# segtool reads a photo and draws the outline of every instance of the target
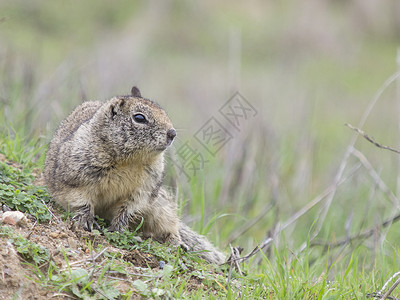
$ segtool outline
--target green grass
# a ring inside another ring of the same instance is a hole
[[[21,257],[29,262],[34,262],[36,265],[45,263],[49,258],[49,254],[47,250],[41,246],[31,242],[19,234],[14,232],[10,227],[2,226],[0,228],[0,237],[7,239],[14,245],[16,250],[21,256]]]
[[[380,229],[377,222],[370,222],[380,210],[386,217],[385,195],[371,186],[368,174],[361,172],[357,177],[346,180],[344,184],[338,188],[333,207],[328,213],[317,239],[326,246],[308,241],[317,221],[319,212],[315,209],[306,214],[311,219],[300,218],[289,234],[277,231],[276,243],[264,254],[260,253],[241,265],[242,275],[235,269],[228,282],[228,267],[223,268],[224,272],[214,270],[191,255],[171,250],[154,242],[136,243],[134,237],[137,232],[127,232],[122,235],[106,233],[106,241],[121,249],[139,249],[171,264],[157,273],[149,269],[145,274],[149,279],[133,279],[129,290],[122,292],[118,290],[118,280],[104,280],[104,274],[110,270],[127,276],[123,266],[132,266],[114,253],[104,254],[106,258],[101,265],[94,264],[90,267],[61,270],[51,259],[44,270],[41,266],[48,257],[49,250],[35,244],[2,226],[2,236],[10,240],[22,258],[27,261],[34,275],[30,279],[51,290],[68,293],[80,298],[97,297],[106,299],[120,297],[128,299],[133,295],[140,295],[144,297],[203,298],[206,293],[209,298],[247,299],[255,298],[280,299],[367,299],[367,295],[378,292],[388,278],[399,270],[398,247],[394,242],[400,230],[394,225]],[[45,188],[32,185],[35,179],[32,172],[42,167],[44,147],[37,141],[32,142],[16,133],[1,137],[1,154],[23,166],[19,168],[5,162],[0,162],[0,192],[2,203],[11,208],[29,213],[45,224],[52,218],[48,206],[50,199]],[[204,178],[194,178],[190,186],[191,208],[200,208],[197,230],[221,244],[227,239],[231,231],[252,220],[238,214],[209,214],[206,202],[208,197],[217,198],[221,196],[221,179],[211,183]],[[355,198],[367,199],[372,197],[376,200],[359,212],[348,209]],[[372,237],[356,237],[361,231],[376,227],[386,239],[379,242]],[[194,278],[202,282],[201,288],[189,291],[188,283]],[[349,235],[357,238],[341,246],[334,246],[335,242]],[[354,213],[348,234],[345,226],[336,226],[350,221],[348,212]],[[292,167],[295,163],[295,159],[285,156],[286,164]],[[282,217],[288,219],[294,210],[288,210],[281,213]],[[283,176],[288,178],[293,171],[282,168]],[[183,270],[178,262],[181,258],[189,268]],[[250,237],[247,244],[256,245],[258,241]],[[261,195],[256,193],[255,205],[259,205]],[[278,211],[276,206],[272,206],[269,216]],[[352,157],[348,165],[355,165],[358,161]],[[104,248],[101,244],[92,249],[97,252]],[[232,244],[239,244],[244,240],[242,236]],[[202,184],[196,184],[196,180],[209,184],[207,188]],[[298,247],[305,242],[306,246],[303,251]],[[221,168],[215,163],[208,168]],[[267,228],[278,225],[268,222]],[[91,272],[98,274],[94,279]],[[68,266],[68,258],[65,254],[65,260]],[[297,209],[301,209],[302,205],[297,205]],[[252,209],[249,213],[258,213]],[[284,220],[277,220],[281,225]]]
[[[35,244],[7,227],[1,226],[1,237],[9,239],[19,254],[32,270],[32,276],[28,278],[50,290],[67,293],[83,299],[115,299],[119,297],[126,299],[136,294],[146,298],[163,297],[201,299],[206,295],[211,299],[251,299],[255,298],[278,299],[367,299],[367,294],[378,292],[389,277],[400,269],[400,263],[398,258],[399,248],[386,242],[381,242],[372,254],[362,241],[348,244],[341,248],[316,246],[309,242],[306,235],[306,248],[299,252],[293,245],[293,235],[280,234],[279,243],[272,246],[266,254],[259,253],[241,266],[242,275],[235,269],[228,280],[229,267],[214,269],[198,260],[195,256],[175,250],[148,240],[142,243],[132,242],[135,232],[128,232],[122,235],[106,234],[106,240],[115,246],[132,251],[138,249],[167,263],[163,270],[155,271],[151,269],[144,270],[141,277],[129,281],[130,288],[121,292],[118,288],[119,279],[114,274],[131,277],[126,270],[132,267],[131,263],[124,261],[118,253],[105,251],[101,263],[92,263],[79,268],[70,266],[68,257],[64,251],[64,257],[67,268],[61,269],[48,255],[51,250]],[[1,178],[0,192],[3,196],[2,202],[16,209],[29,212],[35,216],[34,211],[41,211],[43,203],[48,202],[49,198],[44,189],[32,186],[33,177],[29,168],[22,170],[1,162]],[[208,224],[201,230],[205,233],[214,227],[219,218],[214,216],[207,217],[203,216],[204,223],[208,219]],[[193,187],[192,194],[200,204],[203,200],[204,187]],[[96,254],[105,249],[100,243],[94,247],[88,240],[88,248]],[[49,218],[36,214],[40,223],[47,223]],[[198,280],[201,284],[192,291],[191,280]],[[328,227],[322,236],[331,234],[335,231],[333,227]],[[341,216],[327,217],[326,223],[333,222],[333,219]],[[226,222],[234,222],[238,219],[225,217]],[[114,275],[115,279],[106,279],[110,272]],[[32,168],[40,166],[34,162],[30,162]],[[224,236],[218,236],[216,240],[224,240]],[[182,270],[182,263],[187,266]],[[3,141],[8,144],[14,141]],[[7,151],[2,152],[7,155]]]
[[[378,149],[360,138],[353,146],[364,155],[364,160],[354,151],[346,161],[343,176],[328,209],[326,192],[331,187],[353,133],[343,123],[357,124],[370,100],[381,85],[396,69],[395,55],[398,44],[395,14],[370,15],[361,2],[354,5],[340,2],[300,8],[297,3],[288,1],[260,4],[234,4],[225,0],[217,5],[207,0],[201,4],[170,2],[160,5],[122,1],[117,5],[103,1],[90,1],[77,5],[55,0],[51,3],[14,1],[2,1],[0,15],[0,153],[21,167],[0,161],[0,198],[3,205],[29,213],[41,224],[49,224],[54,207],[45,188],[34,186],[35,176],[43,168],[46,146],[57,123],[82,99],[104,99],[130,90],[131,84],[138,84],[145,96],[157,100],[169,113],[178,132],[175,148],[187,141],[193,141],[193,135],[209,117],[220,117],[218,110],[237,89],[257,108],[258,116],[234,135],[234,139],[215,156],[207,156],[207,167],[186,183],[170,163],[167,183],[175,188],[182,218],[197,231],[205,235],[228,254],[230,246],[242,246],[246,254],[268,237],[275,239],[264,252],[257,254],[241,265],[242,274],[234,270],[228,282],[228,269],[214,269],[202,263],[193,255],[148,241],[136,243],[136,231],[121,235],[110,233],[85,239],[87,250],[97,254],[105,249],[99,240],[125,251],[141,251],[167,263],[164,270],[142,269],[144,276],[130,276],[126,271],[133,266],[114,251],[105,250],[101,260],[84,268],[71,265],[68,249],[64,249],[63,268],[50,258],[48,266],[42,261],[52,249],[43,250],[24,236],[1,227],[2,239],[8,239],[32,272],[30,279],[51,290],[81,298],[128,298],[141,296],[145,298],[310,299],[367,299],[369,293],[377,293],[389,278],[400,270],[398,237],[400,233],[397,218],[392,224],[384,222],[396,216],[398,205],[388,191],[398,196],[398,156]],[[398,139],[398,95],[394,84],[386,88],[362,129],[382,143],[396,147]],[[119,279],[108,279],[108,269],[124,278],[126,286],[121,288]],[[381,2],[378,12],[392,11],[390,4]],[[399,297],[400,291],[396,288],[390,296]],[[309,209],[304,210],[315,199],[321,199]],[[202,282],[194,290],[192,281]],[[189,268],[182,269],[179,259]],[[194,144],[200,152],[205,150]]]
[[[28,168],[21,170],[9,165],[5,162],[0,162],[0,191],[1,203],[13,210],[17,210],[28,213],[35,217],[38,221],[48,221],[51,219],[51,215],[47,206],[45,205],[50,202],[50,198],[45,188],[33,185],[34,177]]]

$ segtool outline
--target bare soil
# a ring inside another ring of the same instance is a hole
[[[38,224],[28,219],[28,223],[23,227],[7,225],[0,226],[12,226],[14,230],[27,239],[47,249],[51,258],[61,270],[67,268],[64,253],[67,254],[69,266],[81,265],[87,262],[91,262],[99,254],[90,249],[96,249],[99,244],[106,248],[108,253],[120,253],[122,259],[133,264],[134,267],[131,273],[138,273],[138,269],[143,268],[160,268],[160,264],[156,257],[138,250],[127,251],[116,248],[111,245],[101,236],[75,228],[66,222],[62,221],[59,217],[55,216],[54,220],[48,224]],[[55,291],[50,291],[34,280],[39,281],[33,270],[33,265],[18,254],[13,244],[5,238],[0,238],[0,299],[12,299],[14,295],[18,295],[18,299],[71,299],[71,296]],[[39,267],[43,273],[47,272],[48,263],[45,263]],[[127,285],[125,289],[130,288]]]

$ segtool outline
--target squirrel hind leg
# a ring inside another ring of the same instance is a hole
[[[206,261],[206,262],[219,265],[225,263],[226,258],[224,254],[213,246],[210,241],[208,241],[206,237],[202,236],[195,232],[186,225],[184,223],[180,223],[179,233],[180,233],[182,243],[188,247],[189,251],[193,251],[198,252],[198,256]]]

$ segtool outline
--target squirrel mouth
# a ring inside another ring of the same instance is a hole
[[[165,145],[160,146],[155,149],[158,151],[164,151],[171,145],[171,141],[170,143],[168,143]]]
[[[166,150],[171,143],[167,143],[169,144],[162,145],[158,147],[154,150],[159,151],[161,152]]]
[[[176,133],[175,129],[171,128],[173,129],[168,130],[167,133],[166,143],[163,145],[156,148],[157,151],[163,151],[167,149],[172,143],[176,135]]]
[[[164,151],[172,144],[172,140],[167,140],[167,142],[163,145],[158,146],[156,149],[156,151]]]

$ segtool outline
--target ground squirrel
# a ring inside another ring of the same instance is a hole
[[[96,101],[85,102],[76,108],[58,127],[49,146],[45,161],[44,178],[49,191],[53,198],[66,209],[75,211],[78,222],[84,229],[89,230],[95,225],[94,213],[112,222],[109,229],[115,231],[122,231],[130,226],[134,226],[143,220],[142,230],[145,237],[151,237],[160,242],[167,242],[174,245],[180,245],[190,250],[201,251],[200,256],[208,262],[219,264],[224,263],[224,255],[219,251],[205,238],[196,233],[180,221],[177,215],[177,205],[172,196],[162,187],[164,168],[164,151],[174,140],[176,132],[166,112],[156,103],[141,96],[139,89],[133,87],[130,96],[118,96],[104,102]]]

